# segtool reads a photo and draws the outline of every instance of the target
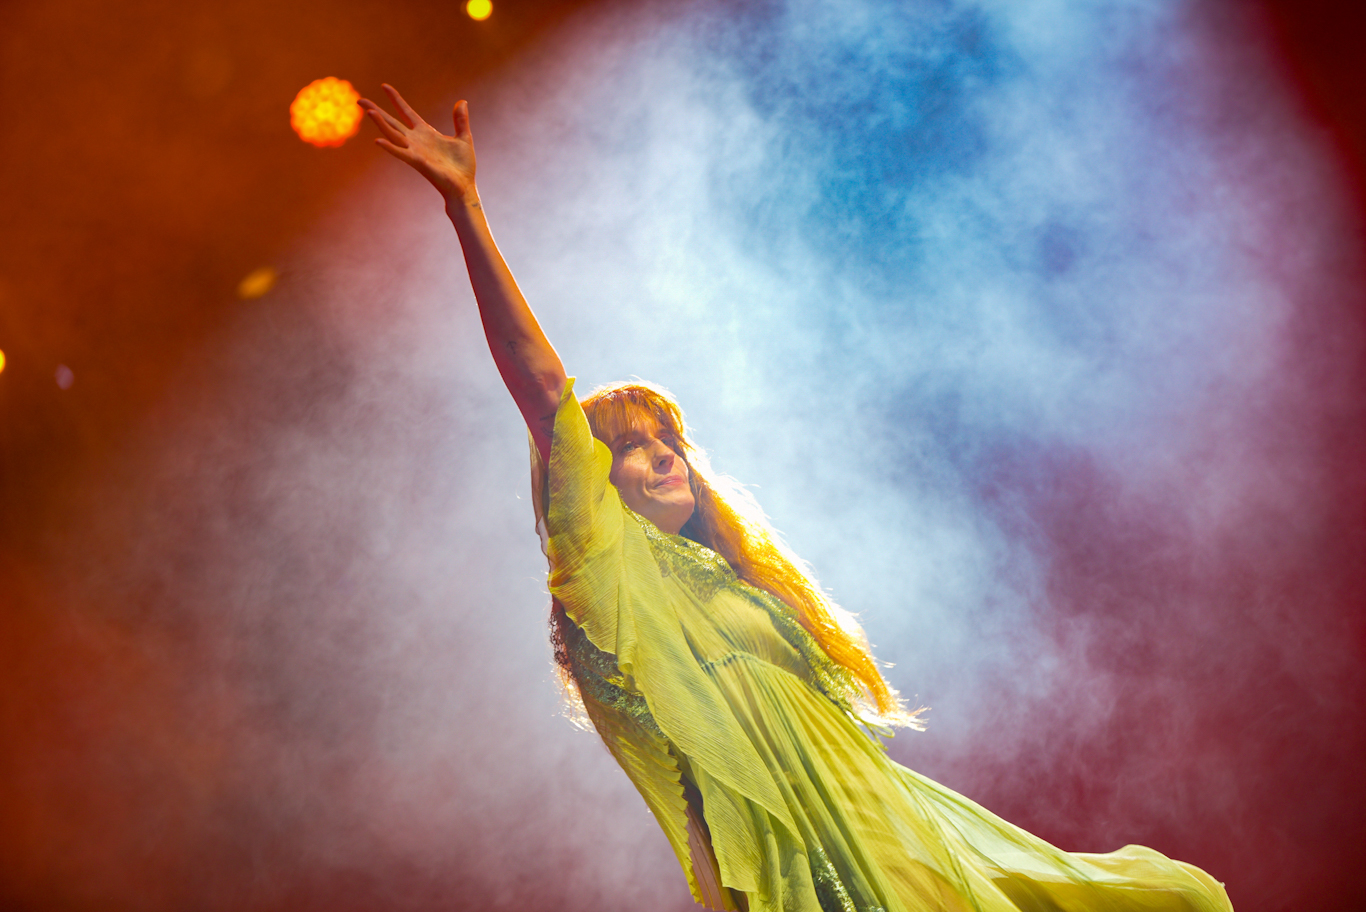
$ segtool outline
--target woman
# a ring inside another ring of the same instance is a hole
[[[647,384],[613,385],[580,401],[492,239],[475,184],[476,165],[465,101],[454,106],[454,137],[435,131],[387,84],[397,118],[365,99],[359,102],[383,134],[376,143],[420,172],[441,193],[459,238],[494,362],[530,429],[539,531],[549,560],[557,655],[566,678],[604,742],[642,794],[678,856],[695,899],[709,908],[817,912],[884,910],[1232,910],[1221,885],[1200,870],[1136,845],[1105,855],[1065,853],[1000,819],[959,795],[894,763],[860,726],[919,725],[879,674],[857,625],[831,605],[797,559],[785,551],[751,499],[720,481],[685,435],[682,414],[668,394]]]

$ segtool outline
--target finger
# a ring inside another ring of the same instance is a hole
[[[468,101],[462,100],[456,103],[453,110],[454,134],[456,138],[469,142],[473,141],[469,124]]]
[[[409,128],[382,108],[367,100],[366,104],[361,106],[369,113],[373,116],[382,117],[390,127],[402,133],[411,128]]]
[[[398,146],[407,148],[408,142],[398,121],[386,112],[372,104],[364,109],[386,139]]]
[[[400,147],[383,138],[377,138],[374,143],[379,146],[392,155],[410,165],[416,165],[415,159],[406,147]]]
[[[367,111],[372,121],[376,124],[385,139],[401,147],[408,147],[408,141],[395,121],[384,112],[376,110]]]
[[[407,102],[395,88],[388,84],[382,84],[382,87],[389,96],[395,106],[406,121],[409,128],[414,128],[417,124],[425,122]]]

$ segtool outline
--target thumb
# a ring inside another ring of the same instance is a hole
[[[454,134],[456,138],[468,141],[472,138],[469,125],[468,101],[462,100],[455,104],[453,111]]]

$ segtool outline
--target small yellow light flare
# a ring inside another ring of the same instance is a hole
[[[298,93],[290,107],[291,126],[304,141],[319,147],[340,146],[358,131],[363,112],[356,103],[360,96],[348,81],[330,77],[313,81]]]
[[[5,367],[6,361],[5,355],[3,351],[4,350],[0,350],[0,373],[2,373]]]
[[[261,297],[270,291],[275,285],[278,279],[278,271],[271,266],[264,266],[252,271],[240,281],[237,287],[237,296],[244,300],[253,300]]]
[[[473,19],[477,21],[482,21],[488,19],[492,12],[493,6],[491,0],[468,0],[465,7],[467,14]]]

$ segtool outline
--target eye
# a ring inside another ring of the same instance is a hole
[[[637,448],[638,444],[633,441],[629,441],[622,444],[619,448],[619,453],[625,454]]]

